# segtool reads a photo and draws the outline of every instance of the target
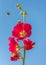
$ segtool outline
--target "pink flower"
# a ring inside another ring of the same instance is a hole
[[[20,22],[15,26],[14,27],[12,33],[13,36],[20,40],[22,40],[27,37],[31,37],[30,36],[32,32],[32,28],[30,24]]]
[[[28,39],[29,40],[23,40],[23,41],[25,45],[25,49],[28,50],[32,49],[34,47],[35,43]]]
[[[19,52],[18,44],[16,40],[14,38],[10,37],[9,38],[9,42],[10,40],[9,47],[9,51],[11,51],[13,53],[17,52],[18,50]]]
[[[16,61],[20,59],[20,54],[18,53],[13,53],[11,57],[10,58],[11,61]]]

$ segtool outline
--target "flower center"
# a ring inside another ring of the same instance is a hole
[[[12,57],[13,57],[17,54],[14,53],[12,53]]]
[[[26,32],[25,31],[21,31],[23,32],[20,32],[20,37],[25,37],[26,36]]]

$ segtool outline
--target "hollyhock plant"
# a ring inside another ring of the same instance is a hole
[[[35,44],[36,43],[29,39],[30,35],[31,37],[32,31],[32,25],[28,23],[26,23],[26,18],[27,12],[23,11],[22,7],[21,6],[20,4],[17,4],[16,7],[21,10],[22,10],[20,13],[23,17],[24,21],[22,22],[23,21],[18,21],[18,22],[13,28],[12,33],[12,37],[10,37],[8,38],[9,42],[9,50],[12,54],[12,56],[10,58],[11,61],[16,61],[22,59],[22,61],[23,63],[21,64],[25,65],[25,61],[26,51],[31,50],[33,47],[34,49]],[[20,50],[21,50],[25,51],[23,53],[25,54],[22,55]],[[21,40],[23,44],[23,46],[22,46],[18,43],[20,43]],[[28,39],[27,40],[27,38],[28,38]]]
[[[18,22],[19,23],[15,26],[14,27],[12,33],[13,36],[20,40],[21,40],[27,37],[31,37],[30,36],[32,32],[32,26],[31,25],[26,23]]]

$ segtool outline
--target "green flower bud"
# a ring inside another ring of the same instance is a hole
[[[16,7],[19,7],[20,5],[21,4],[17,4]]]
[[[26,16],[27,14],[27,12],[23,12],[23,15]]]
[[[20,14],[23,15],[23,12],[21,10]]]
[[[21,10],[22,10],[22,6],[19,4],[17,4],[16,7]]]
[[[27,14],[27,12],[20,12],[21,15],[26,16]]]

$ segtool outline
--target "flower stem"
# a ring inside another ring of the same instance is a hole
[[[26,22],[26,17],[27,16],[23,15],[23,21]]]
[[[25,65],[25,61],[26,51],[24,46],[24,56],[23,61],[23,65]]]
[[[25,46],[20,46],[20,49],[23,49],[24,47]]]

